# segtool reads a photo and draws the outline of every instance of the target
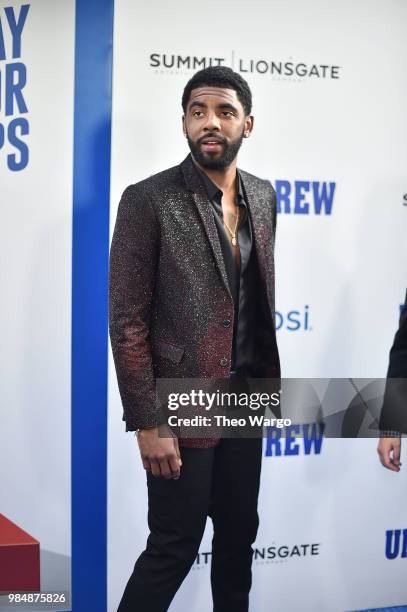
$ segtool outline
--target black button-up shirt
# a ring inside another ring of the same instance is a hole
[[[227,230],[223,224],[223,213],[221,203],[223,193],[207,175],[194,164],[197,171],[205,187],[213,207],[215,224],[216,224],[230,289],[234,305],[234,323],[231,370],[243,371],[248,370],[254,361],[254,343],[256,319],[255,315],[256,303],[255,292],[258,285],[258,274],[249,209],[245,200],[241,178],[238,172],[238,191],[236,203],[239,207],[239,223],[237,233],[237,237],[240,253],[240,268],[238,265],[233,254],[233,250]]]

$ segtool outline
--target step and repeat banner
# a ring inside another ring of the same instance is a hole
[[[109,240],[121,195],[127,185],[181,162],[188,152],[181,128],[181,95],[186,82],[200,67],[226,65],[243,74],[253,91],[254,132],[241,148],[239,167],[272,182],[278,194],[276,261],[276,316],[283,377],[293,378],[350,378],[349,402],[360,379],[383,377],[407,285],[405,136],[407,6],[402,0],[287,1],[219,3],[209,0],[200,8],[181,0],[172,3],[125,0],[0,0],[0,190],[2,207],[0,481],[0,611],[9,609],[7,591],[36,591],[67,594],[54,608],[76,612],[113,612],[147,536],[147,489],[134,434],[124,432],[121,405],[107,335],[107,281]],[[311,437],[298,427],[288,439],[264,439],[259,531],[254,554],[251,610],[333,612],[406,604],[407,522],[404,509],[407,484],[403,468],[397,475],[379,465],[376,439],[329,439],[316,429]],[[211,526],[209,521],[196,562],[171,606],[172,612],[211,610],[210,576]],[[403,445],[401,462],[407,464],[407,450]]]
[[[405,51],[407,7],[401,2],[303,2],[299,0],[220,3],[211,0],[200,7],[186,2],[166,3],[119,0],[115,2],[111,188],[111,231],[122,191],[128,185],[181,162],[189,152],[181,128],[181,94],[193,72],[210,65],[231,66],[247,80],[253,92],[254,131],[250,139],[243,142],[238,166],[273,183],[279,199],[276,251],[276,300],[278,335],[283,377],[383,377],[407,284],[406,209],[403,197],[407,190],[404,148],[407,125],[405,110],[407,57]],[[260,503],[260,527],[255,547],[251,610],[333,612],[407,603],[406,562],[403,535],[407,526],[404,509],[406,492],[404,475],[390,473],[380,466],[376,452],[377,440],[304,439],[298,429],[288,441],[265,440]],[[145,478],[133,434],[125,434],[112,360],[109,365],[109,428],[108,597],[110,610],[114,610],[147,536]],[[211,525],[209,520],[199,556],[170,608],[175,612],[211,610],[210,575]]]
[[[71,567],[71,307],[72,209],[72,176],[75,21],[75,1],[38,0],[26,2],[0,1],[0,181],[2,254],[1,261],[1,317],[0,511],[0,591],[35,591],[64,594],[54,600],[56,610],[69,600]],[[0,609],[9,609],[6,597],[0,597]]]

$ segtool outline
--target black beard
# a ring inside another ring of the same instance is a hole
[[[225,142],[223,143],[224,149],[222,156],[213,159],[210,154],[204,154],[200,148],[200,145],[192,141],[187,133],[187,138],[190,150],[196,162],[201,166],[209,170],[222,170],[228,167],[236,157],[243,141],[243,130],[241,136],[235,141],[229,144]]]

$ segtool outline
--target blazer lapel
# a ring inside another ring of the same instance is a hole
[[[232,299],[229,287],[227,275],[218,234],[214,219],[212,206],[208,198],[205,187],[201,183],[198,174],[193,166],[193,162],[190,155],[181,163],[181,169],[183,173],[186,185],[191,192],[211,247],[218,271],[222,282],[231,298]]]

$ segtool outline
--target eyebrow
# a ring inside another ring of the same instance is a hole
[[[217,105],[217,108],[222,109],[229,109],[234,111],[234,112],[238,113],[238,110],[235,106],[230,103],[225,102]],[[189,108],[191,108],[195,106],[202,108],[207,108],[207,106],[204,102],[198,101],[193,101],[192,103],[191,101]]]

